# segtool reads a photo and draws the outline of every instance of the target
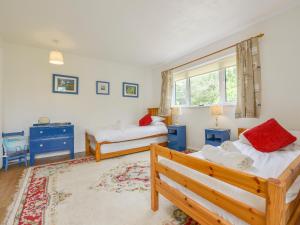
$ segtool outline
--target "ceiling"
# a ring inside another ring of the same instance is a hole
[[[230,34],[277,12],[296,5],[300,1],[294,0],[24,0],[0,0],[0,35],[6,41],[50,49],[54,47],[53,39],[59,39],[59,49],[67,52],[85,56],[121,62],[142,66],[153,67],[165,62],[171,61]]]

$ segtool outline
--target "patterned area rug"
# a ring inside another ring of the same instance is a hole
[[[144,152],[136,154],[102,161],[97,163],[91,158],[80,159],[30,168],[28,170],[18,197],[7,218],[5,224],[14,225],[78,225],[91,225],[95,224],[112,225],[139,225],[143,224],[164,225],[196,225],[197,223],[162,197],[160,199],[160,210],[154,213],[150,208],[150,179],[149,152]]]

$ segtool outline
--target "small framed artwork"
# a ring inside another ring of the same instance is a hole
[[[138,98],[139,94],[139,85],[135,83],[133,83],[123,82],[123,97],[134,97]]]
[[[73,94],[78,94],[79,80],[79,78],[74,76],[70,76],[57,74],[53,74],[52,87],[52,92],[54,93]]]
[[[96,81],[96,94],[105,95],[109,95],[110,93],[110,83],[105,81]]]

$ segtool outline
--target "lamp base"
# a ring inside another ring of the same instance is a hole
[[[215,121],[216,119],[215,123],[215,127],[218,128],[218,116],[216,116]]]

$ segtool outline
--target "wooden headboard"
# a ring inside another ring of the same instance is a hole
[[[171,115],[167,116],[163,116],[159,115],[159,108],[148,108],[148,113],[152,116],[160,116],[166,119],[163,121],[166,125],[171,125],[172,123],[172,117]]]
[[[238,128],[238,138],[242,132],[243,133],[246,129],[247,131],[247,128]]]

